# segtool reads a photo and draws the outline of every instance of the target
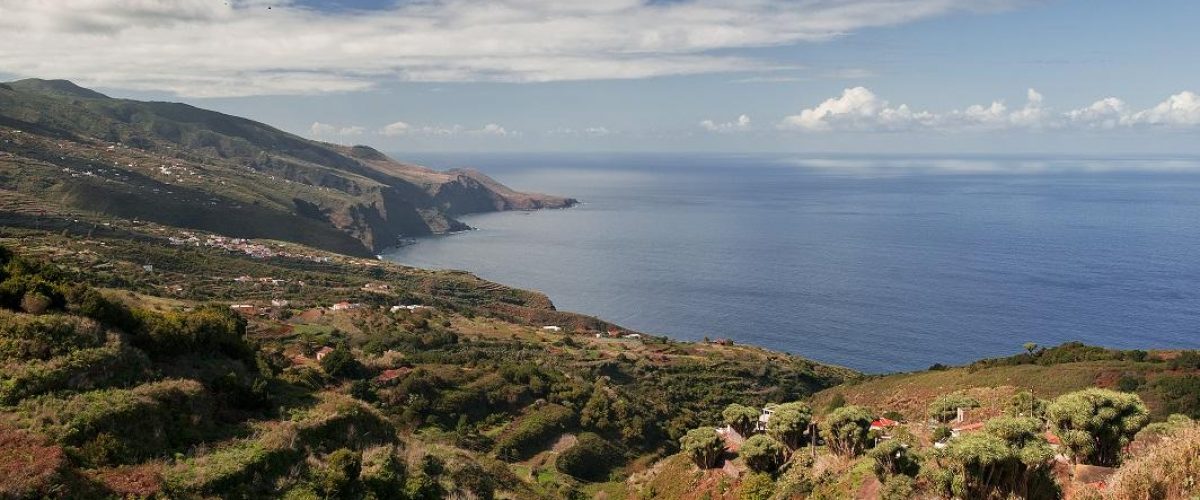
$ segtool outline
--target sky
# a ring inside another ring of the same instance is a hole
[[[116,97],[178,101],[259,120],[306,137],[338,143],[370,145],[385,151],[727,152],[1065,154],[1200,155],[1199,3],[1192,0],[703,0],[342,0],[0,0],[0,78],[66,78]]]

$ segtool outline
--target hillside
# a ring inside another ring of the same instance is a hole
[[[278,239],[353,255],[370,255],[409,237],[466,229],[454,216],[478,212],[570,207],[575,199],[516,192],[472,169],[441,172],[396,161],[366,146],[345,147],[307,140],[260,123],[182,104],[114,99],[67,82],[30,79],[0,84],[0,190],[36,197],[45,204],[80,209],[123,218],[215,232],[234,237]]]
[[[731,401],[753,404],[803,397],[855,375],[851,371],[750,347],[683,343],[633,332],[595,318],[557,311],[544,295],[504,287],[461,272],[426,271],[270,240],[240,242],[218,235],[76,211],[46,212],[14,199],[1,220],[0,243],[16,254],[0,253],[0,471],[0,497],[101,498],[156,495],[173,497],[414,498],[462,497],[555,498],[603,493],[617,499],[635,494],[623,480],[674,450],[683,431],[713,418]],[[594,448],[604,450],[587,469],[572,468],[570,460]]]

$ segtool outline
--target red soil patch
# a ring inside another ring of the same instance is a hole
[[[60,482],[67,465],[65,456],[61,447],[48,445],[33,435],[23,431],[7,428],[0,428],[0,498],[15,498],[38,497],[49,495],[53,487]]]
[[[159,493],[162,488],[162,478],[160,472],[161,466],[157,464],[142,464],[144,465],[128,466],[100,470],[95,473],[95,479],[104,485],[111,492],[122,497],[146,498]]]

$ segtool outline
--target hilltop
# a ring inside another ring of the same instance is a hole
[[[396,244],[403,238],[468,229],[454,217],[477,212],[569,207],[577,202],[571,198],[516,192],[475,170],[461,169],[443,172],[400,162],[366,146],[348,147],[308,140],[257,122],[183,104],[115,99],[65,81],[31,79],[0,84],[0,191],[35,197],[43,204],[220,233],[229,236],[290,241],[347,254],[367,256]]]

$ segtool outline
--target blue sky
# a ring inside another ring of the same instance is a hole
[[[336,142],[369,144],[388,151],[762,151],[897,153],[1129,153],[1200,154],[1200,69],[1194,52],[1200,44],[1200,1],[1043,0],[681,0],[649,3],[633,0],[468,2],[464,0],[434,0],[413,4],[376,0],[329,2],[166,0],[66,0],[48,6],[14,0],[0,0],[0,42],[24,50],[0,52],[0,72],[11,78],[30,76],[68,78],[116,96],[183,101],[261,120],[305,136]]]

